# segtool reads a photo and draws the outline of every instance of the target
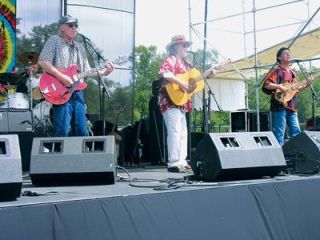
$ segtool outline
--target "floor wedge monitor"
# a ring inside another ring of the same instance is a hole
[[[65,137],[43,138],[34,138],[32,147],[31,156],[30,176],[33,184],[40,186],[69,185],[98,184],[111,184],[115,183],[116,175],[116,158],[115,141],[113,136],[89,136],[87,137]]]
[[[288,161],[292,163],[295,173],[310,174],[319,172],[320,164],[320,131],[305,131],[292,138],[287,142],[283,146],[283,151],[285,156]]]
[[[19,142],[18,135],[0,135],[0,200],[3,201],[14,200],[19,197],[21,193],[22,181],[22,173],[21,158]]]
[[[232,180],[258,178],[264,176],[276,176],[286,164],[282,150],[280,146],[272,132],[233,132],[231,133],[210,133],[205,136],[198,145],[193,158],[191,162],[192,168],[197,178],[207,181],[224,180]]]

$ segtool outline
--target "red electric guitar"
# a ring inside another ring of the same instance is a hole
[[[52,75],[46,72],[43,73],[40,79],[39,87],[42,94],[46,100],[52,104],[57,105],[61,105],[69,101],[74,91],[79,91],[84,90],[87,86],[86,82],[81,82],[81,78],[82,79],[95,73],[97,69],[92,69],[86,72],[81,73],[77,73],[77,69],[78,69],[77,65],[73,65],[66,69],[59,70],[64,74],[72,78],[75,82],[69,87],[65,86],[60,80],[56,78]],[[120,57],[111,62],[114,65],[121,65],[129,61],[127,57]]]

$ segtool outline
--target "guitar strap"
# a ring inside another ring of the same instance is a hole
[[[81,72],[82,68],[81,69],[80,59],[79,50],[75,42],[73,45],[69,45],[69,55],[68,66],[71,66],[73,64],[77,64],[78,68],[77,71],[78,73]],[[74,61],[75,51],[76,53],[76,62],[74,62]]]
[[[277,83],[279,84],[283,83],[283,77],[280,70],[280,67],[278,67],[276,68],[277,78]]]

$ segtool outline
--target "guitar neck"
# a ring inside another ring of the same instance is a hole
[[[197,82],[205,79],[210,75],[211,70],[210,69],[208,70],[204,73],[199,75],[199,76],[194,79],[196,83]]]
[[[80,73],[76,74],[77,79],[79,79],[79,80],[89,76],[95,76],[95,74],[97,74],[99,70],[100,70],[106,67],[106,66],[103,67],[98,69],[94,68],[85,72]],[[128,58],[126,57],[119,57],[114,60],[110,62],[109,63],[109,64],[114,65],[121,65],[127,62],[128,60]]]
[[[78,80],[79,78],[79,80],[89,76],[94,76],[97,72],[99,70],[95,69],[91,69],[91,70],[84,72],[76,74],[77,78]]]
[[[292,89],[295,90],[300,89],[298,88],[305,86],[303,85],[307,85],[309,81],[306,79],[297,83],[292,86]],[[314,78],[318,77],[319,75],[320,77],[320,72],[316,73],[318,74],[313,75]]]
[[[89,76],[95,75],[93,74],[97,73],[97,70],[95,69],[91,69],[91,70],[84,72],[76,74],[77,79],[79,79],[79,80]]]

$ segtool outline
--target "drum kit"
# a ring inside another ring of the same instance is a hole
[[[44,100],[39,88],[39,84],[41,75],[36,73],[38,69],[38,60],[39,54],[35,52],[25,52],[18,57],[19,62],[26,67],[27,71],[21,74],[13,73],[0,73],[0,109],[9,111],[14,110],[31,110],[33,117],[33,121],[32,126],[35,131],[42,131],[46,132],[52,128],[52,104],[51,104]]]

